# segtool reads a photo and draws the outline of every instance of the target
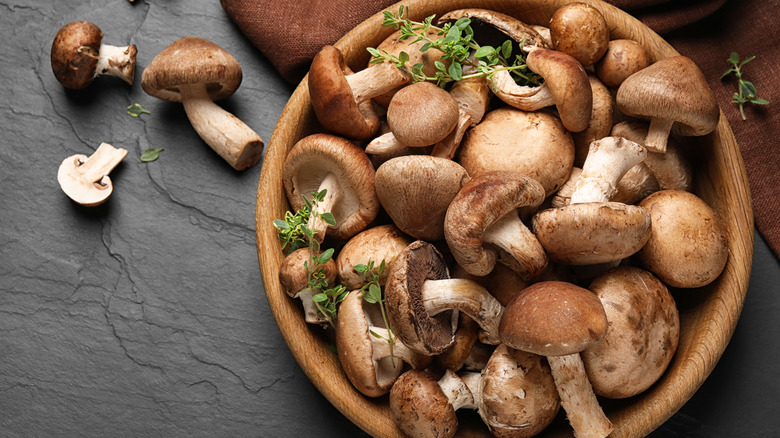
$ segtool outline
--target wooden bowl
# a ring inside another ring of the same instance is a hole
[[[691,397],[711,372],[729,341],[742,309],[752,264],[753,230],[752,208],[744,165],[731,129],[722,113],[715,132],[692,140],[700,150],[697,156],[707,158],[696,163],[695,191],[720,215],[727,232],[730,258],[723,273],[716,281],[704,288],[676,293],[681,314],[681,338],[677,352],[665,375],[648,391],[627,400],[604,401],[604,408],[614,425],[613,437],[643,437],[667,420]],[[283,217],[289,207],[282,185],[282,165],[287,153],[299,139],[320,130],[309,101],[307,83],[305,78],[294,92],[280,117],[269,143],[258,187],[256,217],[257,246],[263,282],[271,310],[291,351],[306,374],[326,398],[349,419],[372,436],[402,436],[390,417],[386,396],[371,400],[355,390],[342,372],[337,357],[326,345],[325,337],[319,328],[307,326],[303,319],[300,303],[287,297],[279,285],[277,271],[284,256],[272,220]],[[545,25],[555,10],[569,0],[412,0],[402,3],[409,6],[412,19],[419,20],[433,14],[440,16],[447,11],[469,7],[487,8],[513,15],[527,23]],[[669,44],[639,21],[611,5],[595,0],[580,0],[591,4],[601,11],[609,25],[612,39],[627,38],[640,42],[656,60],[678,54]],[[344,36],[335,45],[343,52],[350,67],[356,71],[364,68],[369,60],[365,47],[375,47],[393,31],[381,26],[382,12],[371,17]],[[570,429],[561,416],[545,435],[571,435]],[[488,436],[487,428],[462,424],[458,435]],[[396,12],[399,4],[387,9]]]

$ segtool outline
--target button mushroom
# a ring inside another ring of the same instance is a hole
[[[341,284],[349,290],[356,290],[367,284],[364,274],[355,271],[354,266],[359,265],[367,265],[372,261],[374,266],[372,274],[376,274],[380,264],[384,261],[386,266],[391,265],[396,256],[414,240],[403,233],[394,225],[388,224],[366,229],[360,232],[347,241],[339,252],[336,260],[339,284]],[[387,277],[387,268],[380,275],[379,281],[380,285],[385,285]]]
[[[58,81],[67,88],[74,89],[82,89],[90,85],[95,78],[100,75],[110,75],[119,77],[131,86],[133,82],[137,49],[135,45],[121,47],[109,45],[102,43],[103,33],[95,24],[85,21],[74,21],[63,26],[57,33],[52,44],[50,56],[53,72]]]
[[[462,279],[450,279],[447,267],[441,255],[432,244],[422,241],[415,241],[402,251],[390,267],[385,288],[387,310],[390,321],[398,336],[409,348],[422,354],[431,355],[439,354],[452,345],[458,311],[464,312],[477,322],[484,332],[479,336],[484,343],[497,344],[497,327],[504,307],[485,289],[473,281]]]
[[[352,139],[367,139],[375,133],[379,126],[379,119],[371,103],[371,98],[392,90],[409,81],[407,74],[391,63],[381,63],[355,73],[347,66],[340,50],[330,45],[325,45],[312,61],[308,76],[308,83],[310,99],[317,118],[325,129]]]
[[[471,274],[481,276],[489,274],[497,262],[507,265],[523,279],[528,280],[543,272],[547,267],[548,259],[540,243],[519,218],[517,209],[523,207],[536,208],[544,199],[544,189],[537,181],[516,172],[496,171],[478,176],[465,184],[449,205],[444,222],[444,234],[450,249],[459,266]]]
[[[300,248],[287,255],[280,266],[278,275],[280,284],[287,295],[294,299],[300,299],[303,307],[305,321],[310,324],[323,324],[330,322],[318,309],[316,304],[313,300],[314,295],[322,291],[317,288],[310,288],[309,283],[309,273],[306,264],[312,264],[310,248]],[[319,269],[323,269],[323,278],[329,285],[333,285],[337,273],[335,261],[331,258]]]
[[[553,49],[570,55],[586,67],[591,65],[602,58],[607,49],[609,42],[609,29],[605,19],[599,10],[589,4],[577,2],[573,2],[560,7],[552,15],[549,25]]]
[[[636,267],[620,266],[598,277],[588,287],[601,301],[607,317],[609,328],[603,339],[580,354],[595,394],[609,398],[627,398],[643,392],[662,376],[675,353],[679,340],[679,314],[673,298],[664,284],[649,272]]]
[[[105,202],[112,193],[113,185],[108,175],[127,155],[128,151],[121,148],[114,148],[111,144],[102,143],[90,157],[82,154],[77,154],[64,159],[58,170],[57,178],[61,188],[72,200],[84,206],[97,206]]]
[[[616,88],[620,86],[624,80],[633,74],[647,67],[652,63],[652,59],[644,47],[635,41],[627,39],[616,39],[609,42],[607,49],[602,58],[595,63],[594,67],[596,74],[605,85],[612,88]]]
[[[593,391],[580,356],[580,352],[594,345],[604,337],[609,325],[603,306],[597,297],[588,290],[569,283],[553,281],[534,283],[527,288],[508,305],[499,326],[500,340],[510,347],[547,357],[562,406],[577,437],[606,437],[612,431],[612,424],[604,414]]]
[[[317,232],[315,238],[321,242],[327,232],[337,239],[348,239],[367,227],[379,212],[379,204],[374,187],[375,171],[368,157],[360,147],[343,138],[327,134],[313,134],[298,141],[289,152],[283,165],[283,185],[290,205],[297,211],[306,205],[303,196],[310,198],[312,193],[327,190],[325,200],[317,205],[317,214],[313,215],[309,227]],[[319,213],[331,212],[337,225],[331,226],[320,220]]]
[[[725,232],[715,212],[700,198],[692,193],[678,190],[663,190],[650,195],[639,204],[648,210],[652,221],[652,227],[648,242],[638,253],[639,259],[647,269],[655,274],[668,285],[681,288],[694,288],[704,286],[715,280],[725,267],[729,254]]]
[[[181,102],[194,129],[206,143],[236,170],[243,170],[254,165],[260,160],[264,144],[261,138],[248,126],[235,116],[214,103],[214,100],[224,99],[232,95],[239,86],[242,79],[242,70],[237,60],[223,49],[212,42],[196,37],[185,37],[177,40],[160,52],[145,69],[142,76],[142,87],[147,94],[170,102]]]
[[[651,119],[647,136],[641,144],[650,151],[665,152],[669,131],[688,136],[700,136],[708,134],[716,128],[719,118],[719,108],[703,74],[693,61],[683,56],[674,56],[658,61],[630,76],[621,84],[616,96],[617,107],[624,113],[634,117]]]

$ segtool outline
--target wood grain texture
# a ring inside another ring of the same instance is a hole
[[[729,342],[743,306],[752,263],[753,233],[752,207],[744,164],[729,125],[722,114],[716,131],[694,142],[703,159],[696,164],[696,193],[712,206],[723,222],[729,240],[729,260],[723,274],[712,284],[696,290],[673,291],[681,313],[681,338],[677,353],[665,375],[652,387],[641,395],[622,401],[605,401],[604,409],[616,427],[610,437],[639,437],[647,435],[674,414],[695,392],[711,372]],[[371,400],[357,392],[342,373],[336,355],[328,348],[325,335],[318,329],[306,326],[299,303],[288,298],[279,285],[277,271],[284,256],[272,223],[289,209],[281,183],[281,169],[285,156],[297,140],[320,129],[312,112],[305,78],[295,91],[280,117],[269,143],[258,187],[256,213],[257,248],[263,282],[270,307],[281,332],[298,363],[317,388],[339,411],[372,436],[391,437],[403,436],[389,417],[386,396]],[[546,24],[554,11],[569,1],[517,0],[441,0],[431,1],[416,0],[401,3],[409,6],[412,18],[417,19],[459,8],[480,7],[504,12],[532,24]],[[655,60],[678,54],[671,46],[639,21],[610,5],[599,1],[581,0],[593,5],[603,13],[610,27],[611,38],[629,38],[637,41],[651,52]],[[353,70],[363,69],[369,59],[364,47],[375,46],[393,31],[381,26],[382,14],[377,13],[336,42]],[[570,430],[564,421],[557,421],[544,436],[571,436]],[[487,430],[479,427],[463,427],[458,436],[488,436]],[[397,10],[400,3],[389,10]]]

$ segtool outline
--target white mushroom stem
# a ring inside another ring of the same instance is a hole
[[[409,81],[409,77],[400,69],[391,63],[380,63],[345,77],[352,91],[353,96],[356,102],[360,103],[381,95],[395,89]]]
[[[517,84],[508,70],[500,70],[493,76],[493,92],[500,99],[511,106],[526,111],[535,111],[542,108],[554,105],[553,97],[546,82],[539,86],[522,86]]]
[[[343,192],[337,177],[334,173],[329,172],[320,184],[318,191],[326,190],[326,193],[322,201],[317,203],[314,211],[312,213],[308,225],[311,230],[315,231],[315,240],[321,243],[324,239],[327,229],[329,225],[321,219],[320,215],[324,213],[331,213],[337,202],[341,199]]]
[[[488,290],[473,281],[465,279],[445,279],[441,280],[426,280],[422,286],[422,302],[429,315],[434,316],[444,311],[454,309],[464,312],[476,322],[484,331],[480,334],[480,340],[484,343],[494,345],[499,344],[498,327],[504,308],[498,300],[490,294]]]
[[[383,360],[391,357],[390,364],[390,370],[386,370],[386,374],[397,376],[398,367],[403,367],[403,362],[407,363],[417,370],[424,361],[422,355],[411,350],[396,337],[394,338],[391,350],[390,338],[390,333],[388,329],[376,326],[369,326],[369,334],[372,346],[372,360],[374,361],[377,372],[377,381],[381,383],[380,378],[380,372],[383,368],[381,365]]]
[[[407,147],[398,140],[392,132],[387,132],[375,138],[366,146],[365,151],[368,154],[386,154],[398,152]]]
[[[459,107],[471,118],[470,123],[472,127],[481,121],[489,106],[490,100],[490,87],[485,77],[473,77],[475,78],[463,79],[455,82],[450,90],[450,94],[456,101]]]
[[[494,245],[512,256],[500,261],[508,266],[525,280],[535,277],[545,269],[548,264],[548,259],[544,249],[535,236],[522,222],[514,210],[501,218],[488,227],[483,235],[483,242]]]
[[[471,391],[464,381],[454,372],[448,369],[438,381],[440,388],[449,401],[455,411],[461,408],[477,409],[477,405],[474,397]]]
[[[564,356],[551,356],[547,357],[560,399],[576,438],[604,438],[612,432],[612,425],[600,406],[589,381],[580,355],[578,353]]]
[[[467,114],[465,110],[461,107],[459,110],[458,120],[455,128],[442,140],[434,145],[431,156],[452,159],[454,156],[466,131],[471,124],[472,120],[471,116]]]
[[[90,157],[83,161],[79,159],[81,163],[77,168],[82,180],[89,184],[96,183],[100,183],[123,160],[128,153],[128,151],[122,148],[116,148],[104,141]]]
[[[205,84],[189,84],[179,86],[183,106],[192,126],[201,138],[236,170],[242,170],[253,165],[259,160],[264,144],[261,138],[249,127],[236,117],[213,102],[208,94]]]
[[[618,183],[627,171],[645,159],[647,152],[641,145],[621,137],[606,137],[591,143],[587,157],[583,165],[582,171],[571,197],[571,204],[590,202],[607,202],[614,196],[618,189]]]
[[[120,78],[130,85],[133,83],[137,49],[135,45],[131,45],[122,47],[104,44],[100,45],[97,63],[94,76],[105,75],[115,76]]]
[[[82,154],[73,155],[63,160],[58,170],[57,180],[63,191],[76,202],[85,206],[96,206],[106,201],[114,189],[108,174],[127,156],[128,151],[121,148],[114,148],[111,144],[101,143],[97,150],[89,157]]]
[[[663,119],[654,117],[650,121],[649,129],[644,141],[644,147],[653,152],[665,153],[667,148],[668,136],[675,121],[667,119]]]
[[[329,322],[318,310],[316,304],[312,298],[315,293],[319,293],[321,291],[308,288],[297,293],[294,297],[300,299],[304,312],[305,323],[314,324],[324,324]]]

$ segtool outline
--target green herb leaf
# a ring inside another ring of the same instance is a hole
[[[324,213],[322,213],[319,215],[321,219],[329,225],[331,226],[335,226],[336,222],[334,217],[332,213],[328,212]]]
[[[140,104],[136,103],[134,103],[127,107],[126,110],[127,114],[128,114],[134,117],[138,117],[142,114],[150,114],[152,113],[142,108]]]
[[[755,59],[755,56],[751,56],[740,62],[739,56],[736,52],[732,52],[727,60],[732,66],[721,75],[721,80],[733,72],[738,81],[738,92],[734,92],[732,103],[739,104],[739,111],[742,119],[746,120],[744,109],[744,103],[752,103],[760,105],[767,105],[769,101],[757,97],[757,91],[755,86],[749,81],[743,79],[741,69],[746,63]]]
[[[320,254],[319,259],[319,264],[322,265],[326,264],[332,257],[334,253],[334,249],[333,248],[329,248]]]
[[[494,47],[488,46],[482,46],[474,52],[474,57],[479,58],[484,58],[488,56],[493,54],[495,51]]]
[[[765,105],[769,104],[769,101],[765,99],[759,98],[755,98],[750,100],[751,103],[761,105]]]
[[[312,296],[312,300],[317,303],[321,303],[327,301],[328,301],[328,296],[324,293],[319,293]]]
[[[151,162],[157,160],[160,152],[164,150],[164,148],[154,149],[156,148],[149,148],[141,153],[140,160],[143,162]]]

